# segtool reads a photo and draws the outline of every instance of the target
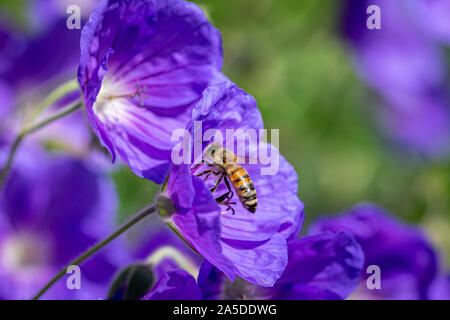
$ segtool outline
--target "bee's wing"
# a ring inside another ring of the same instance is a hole
[[[251,149],[249,153],[248,151],[245,155],[239,154],[236,155],[236,162],[238,165],[242,165],[257,164],[258,162],[258,157],[256,152],[252,152],[252,150]]]

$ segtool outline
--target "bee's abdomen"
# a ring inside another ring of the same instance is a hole
[[[248,174],[246,170],[240,166],[236,166],[228,171],[228,176],[237,193],[242,204],[249,212],[255,213],[257,204],[257,197],[254,185]]]

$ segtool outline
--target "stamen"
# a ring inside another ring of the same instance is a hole
[[[133,98],[137,97],[139,98],[140,106],[143,107],[143,103],[142,98],[148,99],[150,97],[147,95],[142,94],[147,90],[147,87],[145,86],[141,86],[138,84],[136,84],[136,91],[132,94],[114,95],[110,95],[106,97],[106,100],[111,100],[125,98]]]

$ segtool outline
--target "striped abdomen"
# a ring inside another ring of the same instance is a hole
[[[230,181],[234,187],[244,208],[253,213],[255,213],[257,204],[257,198],[255,189],[253,183],[248,174],[246,170],[240,166],[235,166],[227,170],[227,174]]]

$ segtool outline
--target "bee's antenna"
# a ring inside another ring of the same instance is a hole
[[[204,145],[208,145],[208,144],[202,141],[198,140],[195,141],[198,142],[199,142],[203,144]]]

